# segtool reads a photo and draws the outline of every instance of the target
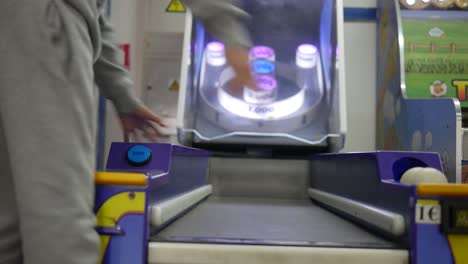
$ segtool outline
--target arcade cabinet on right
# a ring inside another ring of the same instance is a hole
[[[449,181],[454,183],[467,182],[468,178],[462,177],[463,137],[463,127],[467,127],[468,113],[468,101],[467,97],[468,79],[468,0],[396,0],[394,1],[378,1],[378,36],[377,115],[377,148],[387,150],[428,151],[440,153],[444,169]]]

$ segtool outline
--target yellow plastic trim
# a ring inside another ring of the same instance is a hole
[[[99,209],[96,214],[98,227],[115,227],[122,217],[128,214],[144,214],[145,208],[146,194],[143,192],[124,192],[115,195],[108,199]],[[108,247],[111,237],[106,235],[100,237],[101,242],[100,257],[99,263],[103,263],[102,262],[107,251]]]
[[[136,186],[145,186],[147,183],[147,178],[144,174],[134,173],[125,173],[105,172],[98,172],[95,176],[95,185],[113,185]]]
[[[456,264],[468,264],[468,235],[449,235],[448,238]]]
[[[416,191],[418,195],[423,196],[468,196],[468,184],[441,184],[443,185],[435,184],[425,184],[417,186],[417,187]]]

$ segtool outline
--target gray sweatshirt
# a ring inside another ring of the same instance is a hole
[[[112,27],[109,23],[104,13],[105,4],[105,0],[65,0],[68,4],[74,8],[85,18],[93,43],[95,59],[94,69],[95,73],[95,81],[104,96],[113,102],[118,112],[124,113],[133,111],[140,102],[135,96],[132,90],[133,84],[128,72],[123,68],[119,61],[120,50],[115,46]],[[242,24],[242,19],[247,18],[249,15],[237,7],[229,0],[182,0],[192,11],[193,15],[202,21],[209,32],[228,45],[234,45],[249,46],[249,38]]]

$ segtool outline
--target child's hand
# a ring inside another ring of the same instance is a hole
[[[249,87],[253,89],[256,87],[250,68],[248,51],[244,48],[239,46],[227,46],[225,51],[228,64],[232,66],[235,72],[236,76],[231,82],[231,93],[238,94],[242,92],[244,87]]]
[[[129,143],[131,134],[136,132],[137,130],[141,130],[146,138],[151,141],[156,142],[159,136],[158,127],[166,127],[167,125],[163,122],[161,117],[143,105],[139,105],[133,112],[119,115],[124,135],[124,141]]]

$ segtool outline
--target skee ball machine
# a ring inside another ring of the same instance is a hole
[[[438,154],[414,152],[384,152],[332,154],[343,147],[345,132],[345,100],[343,62],[343,1],[323,0],[249,0],[240,2],[240,7],[252,16],[246,23],[254,44],[250,51],[250,61],[257,87],[244,87],[242,93],[233,93],[230,88],[234,75],[225,58],[225,46],[207,33],[201,23],[188,15],[183,60],[179,112],[179,133],[181,145],[114,143],[111,148],[106,172],[98,173],[96,179],[96,210],[102,243],[101,263],[325,263],[407,263],[466,263],[467,237],[461,234],[468,229],[468,192],[466,186],[448,184]]]

